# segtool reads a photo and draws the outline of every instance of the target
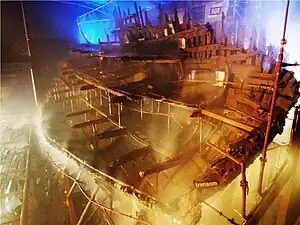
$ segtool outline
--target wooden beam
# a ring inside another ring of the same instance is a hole
[[[158,173],[165,170],[172,168],[176,166],[181,165],[185,163],[192,158],[195,152],[196,151],[193,151],[179,155],[177,155],[177,157],[168,161],[158,164],[155,165],[151,168],[146,170],[142,170],[139,172],[139,176],[141,177],[145,177],[146,176],[154,173]]]
[[[79,129],[77,128],[82,128],[88,126],[96,124],[99,124],[107,121],[107,120],[106,118],[102,118],[100,119],[94,120],[85,122],[78,124],[72,126],[72,128]]]
[[[93,89],[97,89],[96,88],[95,86],[90,84],[85,84],[87,85],[83,85],[80,89],[80,91],[84,91]]]
[[[95,138],[98,139],[104,139],[114,137],[120,136],[125,134],[128,131],[125,129],[118,129],[114,130],[106,131],[100,134],[97,134]]]
[[[146,156],[151,153],[152,149],[148,146],[142,148],[136,149],[124,155],[119,157],[115,160],[109,163],[109,166],[113,168],[124,164],[133,160],[140,157]]]
[[[153,59],[155,60],[131,60],[131,62],[138,62],[149,63],[153,63],[168,64],[177,63],[181,60],[173,59],[175,60],[169,59],[163,59],[157,60]]]
[[[206,45],[194,47],[188,48],[185,49],[186,52],[195,52],[208,51],[217,49],[221,48],[222,45],[220,44],[213,44],[209,45]]]
[[[191,116],[192,117],[201,117],[203,115],[216,119],[223,122],[241,129],[249,132],[256,128],[251,126],[250,126],[246,124],[233,120],[215,113],[210,111],[204,110],[195,110]]]
[[[90,109],[86,110],[84,110],[71,113],[69,113],[65,116],[68,117],[72,117],[82,115],[88,113],[94,112],[96,110]]]

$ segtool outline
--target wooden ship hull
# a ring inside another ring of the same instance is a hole
[[[260,153],[264,142],[275,77],[274,72],[274,49],[269,48],[267,54],[263,34],[257,42],[255,29],[250,31],[249,46],[245,48],[242,42],[246,28],[240,27],[238,36],[233,41],[231,33],[224,34],[224,18],[214,25],[215,29],[207,25],[192,26],[185,22],[185,29],[179,29],[175,11],[174,31],[165,31],[170,35],[162,36],[164,29],[152,27],[147,20],[141,23],[142,18],[135,15],[142,11],[137,10],[136,14],[123,18],[119,15],[116,19],[121,28],[115,30],[120,39],[125,35],[128,40],[120,43],[121,53],[115,54],[106,51],[111,50],[109,40],[99,46],[103,50],[98,52],[82,49],[72,49],[70,60],[62,63],[62,75],[54,79],[44,110],[45,115],[58,111],[65,113],[59,117],[64,121],[68,121],[73,130],[67,144],[69,150],[109,176],[118,180],[105,179],[109,183],[127,194],[133,195],[148,206],[156,205],[164,211],[178,217],[183,224],[197,224],[201,217],[201,202],[225,186],[242,172],[241,186],[244,198],[248,188],[245,173],[246,169]],[[276,135],[282,133],[288,111],[292,108],[299,98],[299,84],[291,71],[282,70],[279,85],[268,143],[272,142]],[[133,28],[128,28],[126,19],[134,17],[137,23]],[[61,142],[65,142],[64,138],[56,136],[56,131],[51,133]],[[151,218],[145,212],[144,219],[151,222]],[[79,133],[78,138],[74,138],[73,132]],[[137,26],[143,28],[137,35]],[[244,207],[241,215],[245,215]]]

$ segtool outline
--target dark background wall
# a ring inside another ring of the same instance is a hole
[[[61,44],[72,43],[78,41],[78,33],[76,21],[76,17],[88,11],[87,10],[76,5],[68,4],[52,1],[25,1],[23,2],[25,10],[30,42],[34,56],[37,52],[40,59],[42,53],[46,51],[47,53],[56,52],[55,50],[61,49]],[[26,46],[22,16],[20,1],[1,1],[1,61],[12,60],[26,55]],[[48,51],[46,50],[47,48],[52,51]],[[43,46],[43,50],[39,48]]]
[[[73,5],[56,2],[42,1],[23,1],[25,10],[32,55],[30,60],[27,54],[27,51],[25,35],[20,1],[15,1],[5,2],[1,1],[1,64],[5,63],[20,62],[30,62],[34,72],[36,87],[38,95],[38,99],[42,102],[46,91],[51,85],[51,79],[55,76],[59,75],[60,71],[59,62],[67,56],[68,44],[76,42],[77,34],[77,25],[75,20],[78,15],[86,12],[86,9]]]

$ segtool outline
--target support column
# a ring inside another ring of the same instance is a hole
[[[71,195],[76,185],[76,182],[79,178],[81,173],[79,172],[75,179],[75,180],[72,185],[69,191],[70,192],[68,192],[66,197],[69,198]]]
[[[151,99],[151,113],[155,112],[154,111],[154,99]]]
[[[109,115],[111,115],[112,114],[111,101],[110,93],[108,91],[108,100],[109,104],[108,102],[109,106]]]
[[[248,192],[248,183],[246,179],[246,172],[245,163],[243,162],[239,165],[241,165],[241,178],[240,185],[242,188],[242,211],[241,213],[243,218],[246,218],[246,196]]]
[[[102,90],[100,89],[98,90],[100,90],[99,94],[100,102],[101,107],[103,104],[102,94]]]
[[[119,102],[117,106],[118,106],[118,124],[120,128],[121,126],[121,106]]]
[[[99,208],[99,206],[95,206],[95,209],[93,209],[92,213],[89,215],[83,224],[83,225],[87,225],[88,223],[97,211]]]
[[[261,160],[261,164],[258,183],[258,192],[261,196],[262,192],[262,188],[264,172],[265,167],[268,142],[270,132],[273,120],[273,114],[276,102],[278,86],[279,82],[279,78],[281,70],[283,59],[284,50],[284,46],[286,43],[285,35],[286,33],[287,20],[288,16],[290,0],[287,0],[285,16],[283,34],[281,41],[280,53],[278,57],[278,61],[276,67],[276,73],[273,90],[272,97],[268,119],[265,136],[263,148],[260,160]]]
[[[77,225],[82,225],[83,221],[84,223],[84,218],[88,211],[90,206],[95,198],[96,195],[99,189],[99,187],[98,187],[95,192],[94,192],[92,196],[89,200],[82,213],[77,223]]]

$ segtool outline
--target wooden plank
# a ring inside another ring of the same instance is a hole
[[[136,149],[124,155],[119,157],[115,160],[109,163],[109,166],[112,167],[116,167],[124,164],[131,161],[132,160],[136,160],[134,159],[144,156],[148,156],[146,155],[151,154],[152,149],[148,146],[142,148]]]
[[[212,44],[208,45],[200,46],[188,48],[185,49],[186,52],[198,52],[209,51],[213,50],[220,49],[222,45],[220,44]]]
[[[238,102],[246,105],[249,106],[255,110],[258,110],[260,106],[259,104],[254,101],[251,100],[240,95],[237,95],[235,96]]]
[[[68,117],[72,117],[85,114],[88,113],[94,112],[94,110],[92,109],[87,109],[89,110],[85,110],[69,113],[65,116]]]
[[[140,62],[145,63],[156,63],[165,64],[163,63],[168,64],[177,63],[181,60],[174,59],[176,60],[164,59],[166,60],[162,59],[160,60],[131,60],[131,62],[137,62],[142,63]]]
[[[85,122],[78,124],[72,126],[72,128],[79,129],[77,128],[82,128],[88,126],[96,124],[99,124],[107,121],[107,120],[106,118],[102,118],[100,119],[94,120]]]
[[[100,139],[104,139],[108,138],[115,137],[119,136],[124,135],[127,133],[127,130],[123,128],[119,129],[113,130],[102,132],[104,133],[98,134],[97,134],[95,138],[99,140]]]
[[[204,115],[218,120],[223,122],[241,129],[249,132],[256,128],[251,126],[250,126],[246,124],[236,121],[233,120],[215,113],[207,110],[200,110],[202,111],[198,111],[198,115],[196,110],[194,113],[195,117],[201,117],[201,115]]]

